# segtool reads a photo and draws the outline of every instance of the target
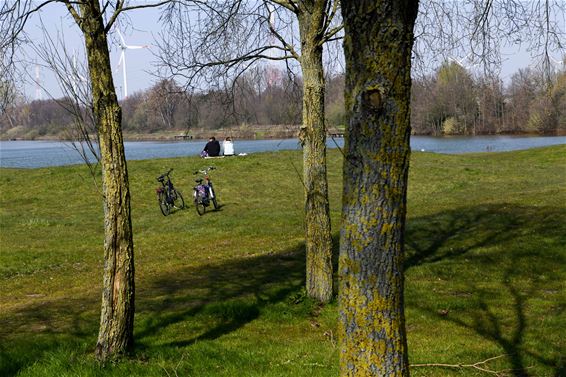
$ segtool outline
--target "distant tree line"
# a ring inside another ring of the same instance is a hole
[[[424,135],[468,135],[514,133],[530,133],[553,134],[566,132],[566,71],[555,72],[549,77],[531,68],[521,69],[512,76],[509,83],[506,87],[500,78],[483,76],[475,77],[457,62],[445,62],[434,74],[413,80],[412,95],[412,133]]]
[[[566,71],[555,72],[549,80],[532,68],[521,69],[513,75],[506,86],[499,77],[475,76],[457,62],[446,62],[432,74],[414,79],[412,86],[411,120],[413,133],[420,135],[472,135],[513,133],[566,134]],[[287,75],[284,71],[273,71],[273,67],[258,67],[240,76],[226,88],[189,94],[171,79],[163,79],[147,90],[135,93],[122,101],[124,132],[140,134],[149,134],[162,131],[176,131],[188,133],[193,129],[217,129],[243,125],[296,125],[301,123],[302,101],[301,77]],[[58,99],[26,101],[21,97],[0,114],[0,136],[34,138],[53,136],[66,137],[74,118],[66,109],[71,100],[64,98]],[[339,74],[326,78],[326,119],[329,127],[342,127],[345,118],[343,98],[344,76]]]
[[[301,100],[302,96],[300,78],[290,77],[279,71],[277,82],[268,82],[265,68],[257,68],[245,73],[224,89],[213,89],[197,93],[188,93],[172,80],[162,80],[146,91],[136,93],[122,102],[124,114],[124,131],[155,132],[162,130],[218,129],[242,124],[255,125],[270,125],[274,124],[293,125],[300,124],[301,116]]]

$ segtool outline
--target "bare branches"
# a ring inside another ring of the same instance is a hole
[[[16,83],[13,66],[9,59],[5,59],[5,55],[0,51],[0,119],[6,111],[6,109],[12,105],[15,101],[17,96]]]
[[[67,8],[68,11],[71,15],[75,21],[78,26],[81,27],[82,20],[79,14],[75,8],[74,8],[72,3],[68,0],[63,0],[64,3]]]
[[[116,0],[116,4],[114,8],[114,10],[110,18],[105,27],[105,32],[108,33],[115,22],[120,13],[122,12],[125,0]],[[107,1],[104,5],[102,12],[103,14],[105,13],[107,8],[111,3],[110,1]]]
[[[329,1],[327,5],[328,8],[325,14],[325,19],[323,29],[325,33],[321,43],[323,44],[327,42],[335,40],[338,33],[343,30],[343,24],[341,18],[337,20],[339,14],[341,17],[340,8],[340,1]],[[336,39],[341,39],[343,37],[339,37]]]
[[[421,2],[415,33],[416,37],[415,64],[420,71],[426,71],[427,65],[436,66],[450,57],[464,58],[469,65],[481,66],[485,74],[493,75],[498,72],[503,61],[502,50],[510,46],[522,46],[549,71],[548,58],[553,54],[560,56],[565,53],[564,39],[566,41],[566,2],[558,0],[540,0],[527,2],[516,0],[511,1],[495,0],[464,0],[457,2],[448,2],[432,0],[425,0]]]
[[[185,78],[188,87],[200,87],[200,82],[204,85],[216,85],[220,83],[219,77],[223,75],[234,76],[249,64],[262,59],[283,60],[298,56],[291,45],[285,41],[283,34],[276,31],[270,23],[271,11],[261,3],[242,1],[233,2],[214,1],[203,3],[198,2],[184,3],[171,3],[164,16],[168,30],[163,34],[159,45],[162,65],[171,75]],[[277,55],[273,54],[276,50],[281,52]]]
[[[104,30],[108,33],[111,29],[115,23],[121,13],[129,11],[150,8],[157,8],[171,3],[171,0],[158,1],[154,3],[146,3],[128,6],[125,6],[125,0],[117,0],[114,10],[107,23]],[[111,1],[107,1],[103,10],[103,14],[105,11],[107,6],[111,5]]]
[[[161,67],[167,75],[182,78],[185,82],[186,87],[199,90],[207,86],[217,86],[221,84],[220,76],[237,77],[242,70],[263,60],[282,61],[294,69],[299,66],[291,60],[300,61],[302,52],[297,20],[298,15],[308,11],[306,4],[297,1],[281,0],[264,0],[260,2],[248,0],[240,0],[233,2],[217,0],[203,2],[186,0],[169,4],[162,18],[167,24],[167,30],[162,36],[159,44]],[[335,1],[327,1],[323,10],[324,18],[318,39],[321,45],[327,42],[339,40],[342,31],[339,2]]]
[[[44,44],[30,45],[36,53],[57,77],[59,85],[65,97],[56,101],[68,111],[74,118],[74,127],[69,129],[69,138],[79,142],[73,144],[89,166],[92,157],[98,157],[97,149],[92,142],[96,140],[96,121],[93,116],[88,72],[77,65],[76,54],[71,55],[68,51],[61,35],[58,40],[52,39],[44,28]],[[49,5],[65,6],[67,10],[79,27],[83,29],[84,13],[84,6],[92,2],[96,3],[100,0],[44,0],[40,2],[33,0],[9,0],[0,3],[0,76],[0,95],[2,107],[15,96],[14,92],[15,84],[13,77],[18,64],[14,64],[17,55],[21,53],[21,46],[30,42],[25,39],[24,29],[32,16]],[[107,0],[101,2],[102,9],[95,16],[107,21],[103,32],[107,33],[122,13],[130,10],[162,6],[168,2],[164,0],[129,6],[127,0]]]
[[[508,373],[513,371],[512,369],[496,370],[491,369],[486,365],[491,361],[502,358],[508,355],[499,355],[501,356],[492,357],[482,361],[474,363],[468,364],[451,364],[437,363],[415,364],[411,364],[410,367],[436,367],[445,368],[460,369],[464,369],[468,368],[473,369],[489,374],[494,375],[498,377],[502,377],[508,375]]]
[[[329,29],[322,39],[322,44],[328,42],[337,40],[342,39],[342,36],[337,36],[337,34],[343,31],[343,25],[339,25],[339,26]]]
[[[91,89],[88,70],[77,52],[70,52],[64,42],[63,35],[59,34],[53,38],[42,23],[44,41],[33,45],[33,49],[40,58],[55,75],[60,88],[64,94],[63,98],[53,100],[72,116],[73,124],[66,129],[66,138],[71,141],[71,145],[81,157],[94,177],[100,161],[98,146],[94,143],[98,142],[98,134],[93,109]]]
[[[47,5],[58,1],[60,0],[46,0],[37,4],[31,0],[8,0],[1,3],[0,14],[0,51],[3,51],[13,44],[17,42],[18,38],[31,15],[37,12]]]
[[[280,42],[283,47],[282,49],[277,46],[273,46],[273,48],[280,49],[284,52],[288,52],[292,58],[298,60],[300,59],[300,55],[295,49],[292,44],[288,43],[280,32],[276,29],[275,25],[275,19],[274,15],[275,10],[271,9],[270,5],[266,2],[266,7],[268,10],[269,18],[268,27],[269,25],[269,30],[274,38],[275,38]]]
[[[296,13],[300,10],[299,9],[295,2],[296,1],[288,0],[271,0],[272,2],[293,12]]]
[[[27,20],[32,13],[36,12],[49,2],[44,2],[34,7],[32,1],[7,1],[5,2],[0,2],[0,114],[2,114],[11,103],[13,103],[16,97],[16,54],[19,47],[24,41],[22,34],[23,29]]]

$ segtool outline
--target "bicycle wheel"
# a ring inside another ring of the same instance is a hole
[[[162,191],[158,193],[158,200],[160,208],[161,211],[164,216],[167,216],[170,212],[170,207],[167,201],[167,197],[166,193]]]
[[[212,196],[212,200],[211,198],[213,205],[214,209],[217,210],[219,208],[217,200],[217,197],[215,192],[213,188],[211,186],[210,189]]]
[[[194,202],[196,209],[197,213],[201,216],[206,212],[206,206],[204,205],[202,196],[197,192],[196,196],[195,197]]]
[[[184,209],[185,205],[183,197],[180,191],[173,189],[172,192],[172,197],[174,198],[173,203],[174,207],[178,209]]]

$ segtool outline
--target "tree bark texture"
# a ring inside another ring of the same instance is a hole
[[[342,0],[342,6],[345,28],[344,48],[346,59],[346,110],[349,117],[346,133],[343,173],[344,179],[341,238],[339,265],[340,289],[340,376],[409,376],[408,354],[405,327],[403,293],[403,263],[407,184],[410,152],[410,122],[411,54],[413,43],[413,28],[418,8],[418,0],[384,0],[378,1]]]
[[[128,175],[121,126],[121,109],[118,103],[113,82],[106,34],[98,0],[86,0],[80,4],[81,20],[80,26],[85,38],[88,63],[92,85],[93,105],[98,129],[101,158],[104,205],[104,264],[101,314],[99,334],[95,352],[98,359],[102,361],[115,358],[131,350],[133,345],[134,299],[134,255]]]
[[[333,295],[332,244],[328,191],[326,152],[326,130],[324,118],[324,109],[325,87],[322,57],[323,49],[322,38],[327,0],[320,1],[303,1],[298,16],[301,41],[301,57],[300,61],[303,77],[303,124],[301,130],[301,140],[303,147],[303,164],[305,196],[305,219],[306,267],[306,288],[308,296],[324,303],[330,301]]]

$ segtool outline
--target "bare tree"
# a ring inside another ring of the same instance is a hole
[[[1,128],[7,127],[9,123],[13,120],[8,111],[15,106],[18,95],[14,78],[12,74],[10,65],[6,66],[2,63],[0,63],[0,122],[6,122],[5,126],[2,124]],[[4,57],[0,56],[0,57],[1,60]]]
[[[118,103],[112,76],[107,35],[121,14],[128,10],[160,5],[159,3],[127,6],[125,0],[110,1],[88,0],[48,0],[38,3],[31,0],[15,0],[7,2],[2,6],[0,16],[1,33],[11,37],[7,42],[2,42],[2,52],[8,46],[12,46],[32,15],[44,7],[54,4],[64,5],[84,35],[91,87],[93,112],[97,129],[101,160],[104,210],[104,266],[101,316],[99,334],[96,349],[96,357],[102,361],[118,357],[132,349],[133,344],[134,296],[134,255],[130,205],[130,195],[127,166],[124,151],[121,124],[121,109]]]
[[[307,256],[306,287],[309,296],[323,302],[329,301],[333,296],[332,279],[332,248],[326,167],[326,129],[324,117],[324,102],[325,88],[323,62],[323,46],[330,41],[335,40],[342,29],[338,1],[326,0],[274,0],[252,1],[241,0],[232,2],[218,1],[199,2],[186,0],[172,3],[165,16],[171,26],[161,45],[162,62],[172,75],[185,78],[188,86],[195,88],[217,84],[226,77],[236,77],[260,60],[285,61],[288,67],[292,68],[292,60],[299,63],[303,81],[303,122],[299,135],[303,148],[303,180],[305,192],[305,239]]]
[[[503,93],[503,84],[501,80],[497,78],[483,76],[478,79],[475,85],[476,97],[478,113],[474,128],[474,134],[489,134],[500,133],[504,128],[503,122],[505,110],[505,99]]]
[[[341,0],[345,28],[344,47],[346,63],[346,83],[345,98],[348,121],[345,144],[343,173],[344,183],[339,267],[340,289],[340,375],[345,376],[409,376],[408,352],[404,316],[404,275],[403,268],[407,189],[410,151],[410,125],[411,57],[415,36],[414,29],[419,7],[419,0],[385,0],[369,1]],[[422,8],[437,22],[445,22],[447,36],[460,35],[461,23],[453,21],[461,14],[473,33],[464,34],[460,42],[469,37],[473,53],[488,63],[501,26],[508,25],[513,31],[524,27],[520,20],[539,21],[535,41],[542,32],[544,55],[555,35],[549,27],[551,9],[564,9],[565,5],[547,0],[538,2],[484,1],[430,2]],[[509,19],[496,20],[495,9],[508,12]],[[427,31],[422,25],[417,34],[422,37]],[[532,7],[521,14],[521,8]],[[560,39],[553,39],[558,46]]]
[[[149,108],[150,113],[154,114],[152,118],[153,122],[161,125],[163,129],[175,129],[176,124],[175,113],[183,97],[184,93],[181,87],[180,87],[171,79],[163,79],[156,83],[147,93],[146,102]]]
[[[6,62],[5,53],[2,51],[0,51],[0,117],[4,114],[7,108],[14,103],[17,95],[16,86],[12,70],[12,63]]]
[[[418,0],[388,0],[365,2],[342,0],[345,31],[344,46],[346,61],[346,109],[349,120],[347,124],[343,173],[344,179],[342,221],[340,252],[340,375],[345,376],[409,376],[408,356],[404,316],[403,289],[403,245],[406,210],[406,198],[409,163],[411,64],[414,24],[418,9]]]
[[[18,4],[13,4],[3,1],[0,5],[0,31],[7,31],[0,34],[0,116],[4,115],[8,106],[13,104],[17,95],[16,84],[14,76],[15,70],[15,66],[14,55],[16,50],[22,41],[18,34],[21,29],[21,26],[15,16],[15,13],[19,8]],[[14,30],[9,29],[14,25]]]

